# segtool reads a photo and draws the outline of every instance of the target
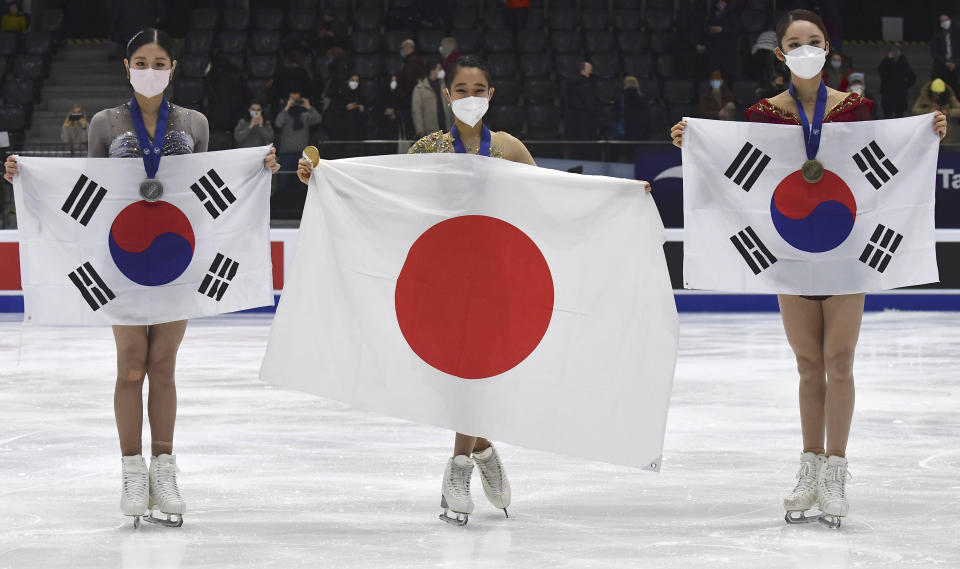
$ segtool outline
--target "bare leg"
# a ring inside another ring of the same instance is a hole
[[[823,302],[824,332],[824,354],[828,380],[825,403],[827,443],[826,455],[844,457],[854,410],[855,394],[853,371],[854,354],[860,331],[864,306],[864,294],[834,296]]]
[[[152,455],[173,454],[173,438],[177,407],[177,398],[175,382],[175,369],[177,352],[185,332],[187,320],[179,321],[149,326],[149,348],[147,360],[147,375],[149,380],[148,413],[151,429]]]
[[[821,302],[805,299],[799,296],[787,295],[778,295],[782,319],[788,341],[796,357],[798,371],[800,376],[799,391],[800,414],[804,452],[824,453],[825,425],[825,414],[824,407],[827,389],[825,375],[823,317]]]
[[[114,400],[115,415],[122,456],[134,456],[142,453],[142,421],[143,417],[142,394],[143,383],[147,368],[148,338],[146,326],[112,326],[117,348],[117,377]]]
[[[491,446],[490,441],[484,438],[465,435],[460,433],[456,433],[453,457],[463,455],[469,456],[475,451],[479,452]]]

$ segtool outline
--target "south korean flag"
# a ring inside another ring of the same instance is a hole
[[[143,201],[138,190],[146,174],[140,159],[19,157],[19,175],[14,178],[26,323],[68,325],[110,324],[123,325],[149,325],[264,306],[273,304],[269,230],[270,172],[263,165],[269,146],[225,151],[163,157],[156,177],[163,186],[163,194],[156,202]]]
[[[828,295],[877,291],[939,281],[935,249],[934,202],[936,168],[939,143],[932,114],[902,119],[824,124],[817,158],[826,170],[820,182],[807,182],[799,169],[807,159],[801,126],[759,124],[689,119],[682,146],[684,198],[684,288],[737,292]]]

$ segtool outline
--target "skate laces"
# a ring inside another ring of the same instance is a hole
[[[470,496],[470,475],[472,472],[472,467],[461,467],[453,463],[450,470],[450,474],[448,478],[449,486],[453,489],[456,496],[460,499],[468,499]]]
[[[176,474],[181,470],[174,464],[161,464],[156,466],[156,480],[161,500],[165,502],[178,502],[182,500],[177,483]]]
[[[136,502],[142,501],[147,498],[148,486],[147,478],[148,474],[145,468],[140,468],[136,469],[124,469],[122,485],[124,495],[130,500]]]
[[[497,482],[501,487],[503,482],[503,477],[502,464],[499,459],[499,457],[494,451],[488,459],[476,461],[480,469],[482,475],[486,478],[489,483]]]
[[[811,462],[802,462],[801,466],[796,476],[798,481],[793,491],[795,493],[808,492],[813,490],[816,484],[816,470],[815,463]]]
[[[824,465],[824,498],[828,501],[838,501],[845,500],[845,481],[852,478],[852,476],[845,465]]]

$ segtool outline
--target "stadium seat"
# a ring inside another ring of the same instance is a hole
[[[37,18],[37,30],[42,31],[56,33],[62,32],[64,20],[64,14],[63,10],[55,9],[43,9]]]
[[[589,10],[606,10],[609,4],[608,0],[581,0],[581,7],[584,11]]]
[[[545,26],[545,21],[543,9],[532,9],[528,15],[525,30],[544,30]]]
[[[672,55],[667,53],[662,53],[657,56],[655,65],[657,76],[664,78],[670,78],[675,76],[675,70],[674,59]]]
[[[667,32],[673,27],[673,10],[658,10],[648,9],[645,16],[646,26],[649,31],[654,32]]]
[[[356,7],[361,10],[366,9],[376,9],[378,10],[382,8],[384,4],[383,0],[356,0]]]
[[[555,63],[555,71],[558,77],[565,80],[570,79],[578,75],[580,70],[580,66],[584,61],[584,56],[577,54],[562,54],[556,56]]]
[[[371,106],[377,102],[382,88],[379,79],[361,79],[358,89],[358,95],[360,100],[364,105]],[[370,109],[365,110],[370,111]]]
[[[492,105],[489,110],[485,120],[493,130],[500,131],[506,131],[515,135],[519,134],[523,127],[524,117],[525,113],[523,107],[513,104],[507,104],[503,105]]]
[[[584,42],[586,50],[589,54],[608,53],[615,51],[615,38],[614,34],[608,31],[587,31],[584,35]]]
[[[498,29],[503,29],[504,27],[503,15],[501,7],[495,2],[490,2],[487,9],[483,13],[483,21],[487,30]]]
[[[534,78],[545,78],[549,76],[553,68],[551,56],[544,52],[539,53],[530,53],[521,55],[521,67],[523,76],[529,79]]]
[[[578,20],[577,14],[575,10],[553,9],[552,6],[548,16],[549,28],[552,30],[572,30],[576,29]]]
[[[547,79],[533,78],[535,79],[526,79],[523,84],[523,95],[524,99],[527,104],[553,104],[556,98],[558,90],[554,82]]]
[[[325,7],[335,10],[348,10],[351,6],[351,0],[325,0]],[[293,0],[295,4],[298,2],[302,4],[306,7],[312,7],[317,5],[317,0]],[[391,4],[396,3],[391,0]]]
[[[760,10],[769,11],[771,7],[771,3],[770,0],[746,0],[745,5],[746,8],[754,10]]]
[[[733,81],[728,83],[728,87],[731,89],[738,104],[742,106],[747,107],[758,101],[757,92],[757,86],[752,80],[741,80],[739,81]]]
[[[275,30],[261,30],[252,32],[249,37],[249,44],[253,52],[259,54],[270,54],[277,53],[280,49],[280,32]]]
[[[178,68],[183,77],[190,77],[199,78],[204,76],[207,64],[211,62],[207,54],[199,53],[187,53],[179,57]]]
[[[249,57],[247,64],[248,76],[252,78],[263,79],[267,79],[272,77],[278,72],[277,58],[273,55],[260,55],[254,54]]]
[[[623,70],[625,75],[631,75],[640,79],[652,77],[654,68],[652,59],[649,54],[625,54],[623,58]]]
[[[287,13],[287,29],[294,32],[313,32],[316,15],[316,10],[311,8],[304,8],[300,9],[294,8]]]
[[[745,10],[741,12],[741,21],[745,32],[753,34],[761,32],[768,28],[768,16],[765,11],[749,10]]]
[[[672,52],[676,39],[675,34],[668,32],[662,32],[660,33],[652,33],[649,35],[650,47],[651,51],[655,53],[668,53]]]
[[[387,76],[397,75],[402,68],[403,61],[399,54],[400,53],[387,53],[384,59],[384,63],[385,71]]]
[[[23,52],[30,54],[49,55],[53,49],[53,44],[52,35],[48,32],[29,32],[23,34],[22,40],[23,42]]]
[[[186,52],[191,53],[209,53],[212,49],[214,37],[213,32],[208,30],[195,30],[188,32],[185,40],[186,48]]]
[[[625,54],[647,53],[650,49],[648,37],[645,33],[633,32],[620,32],[617,37],[619,50]]]
[[[227,53],[240,53],[244,51],[246,46],[247,33],[233,30],[225,30],[220,33],[217,39],[217,45],[220,52]]]
[[[590,9],[592,10],[584,9],[580,19],[585,30],[593,30],[595,31],[608,29],[609,23],[609,12],[605,9],[600,10]]]
[[[216,130],[211,130],[209,134],[209,140],[208,147],[210,151],[225,150],[231,150],[234,146],[234,140],[232,131]]]
[[[8,71],[9,63],[9,58],[6,56],[0,55],[0,78],[4,77]]]
[[[492,76],[496,78],[511,77],[515,77],[519,75],[520,69],[516,55],[512,53],[498,53],[489,55],[487,62]]]
[[[673,106],[681,104],[685,104],[693,98],[692,84],[690,80],[682,79],[667,79],[662,82],[662,91],[663,97],[667,104]]]
[[[383,20],[383,16],[380,10],[372,9],[361,9],[356,12],[353,20],[355,30],[366,31],[374,31],[379,29]]]
[[[499,105],[511,105],[518,104],[521,96],[522,89],[520,81],[514,78],[501,77],[494,79],[492,85],[495,89],[493,103]]]
[[[262,102],[267,101],[270,97],[270,88],[272,83],[272,79],[247,79],[246,84],[247,98],[258,100]]]
[[[675,4],[674,0],[647,0],[647,9],[673,10]]]
[[[0,32],[0,56],[7,56],[15,54],[17,51],[19,34],[15,32]]]
[[[577,6],[577,0],[550,0],[550,9],[576,10]]]
[[[554,31],[551,35],[551,42],[553,49],[556,53],[568,54],[573,53],[578,53],[582,52],[581,34],[577,31]]]
[[[399,52],[400,46],[403,41],[407,39],[414,39],[415,37],[409,30],[388,30],[383,34],[384,42],[384,52],[394,53]]]
[[[623,91],[623,86],[621,81],[617,79],[600,79],[595,83],[594,88],[597,98],[606,103],[611,103],[619,100]]]
[[[455,30],[472,30],[478,28],[478,19],[476,11],[472,11],[458,10],[454,16],[453,26]]]
[[[594,70],[594,74],[599,78],[611,78],[620,75],[620,62],[618,54],[593,54],[588,60],[592,63]]]
[[[244,9],[228,9],[223,12],[222,21],[224,29],[239,31],[245,31],[249,28],[250,12]]]
[[[545,31],[541,30],[528,30],[518,35],[517,41],[518,48],[521,53],[539,53],[544,52],[547,48],[547,35]]]
[[[642,7],[642,0],[614,0],[614,8],[620,10],[618,9],[640,10]],[[671,7],[672,5],[672,0],[671,1]]]
[[[3,84],[3,100],[8,105],[32,105],[35,101],[37,97],[37,89],[35,80],[26,78],[8,77]]]
[[[505,30],[490,30],[486,32],[484,40],[487,53],[507,52],[511,52],[515,50],[514,41],[514,36],[512,32]]]
[[[459,29],[453,31],[453,36],[457,42],[457,50],[464,54],[476,54],[483,48],[483,31],[475,29]]]
[[[445,32],[441,30],[422,30],[417,35],[416,43],[420,53],[426,55],[434,57],[439,57],[439,49],[441,40],[446,36]]]
[[[198,78],[182,77],[173,83],[174,93],[174,102],[182,106],[192,108],[196,108],[202,101],[204,92],[202,79]]]
[[[259,30],[280,30],[283,20],[283,12],[279,9],[260,9],[255,11],[253,21],[254,27]]]
[[[198,30],[212,30],[216,29],[218,23],[219,17],[217,10],[209,8],[195,8],[191,14],[191,29]]]
[[[27,115],[24,107],[13,105],[5,105],[0,108],[0,131],[18,132],[26,130],[27,124]]]
[[[46,71],[45,61],[43,55],[29,54],[23,54],[16,57],[14,61],[14,67],[13,72],[15,76],[28,79],[34,79],[38,80],[44,78]]]
[[[559,135],[561,120],[560,108],[552,105],[530,105],[526,107],[527,130],[527,137],[534,140],[541,139],[556,139]]]
[[[382,45],[382,36],[380,33],[371,31],[358,31],[351,34],[351,41],[353,52],[360,54],[368,54],[380,52]]]
[[[225,64],[234,67],[239,72],[243,72],[245,59],[243,53],[222,53],[217,55]]]
[[[619,10],[615,12],[614,21],[615,27],[619,32],[628,31],[632,32],[639,31],[642,27],[643,23],[642,12],[639,10]]]
[[[371,78],[376,78],[383,74],[384,66],[383,56],[376,54],[372,55],[357,55],[353,57],[353,70],[359,77],[368,79]]]

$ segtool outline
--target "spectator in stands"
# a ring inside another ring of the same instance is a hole
[[[274,124],[279,131],[278,142],[278,154],[277,158],[282,170],[295,170],[303,148],[309,144],[309,136],[310,126],[321,123],[321,116],[317,110],[311,106],[309,99],[302,96],[300,91],[294,90],[289,93],[283,109],[277,116]],[[287,186],[286,176],[277,176],[277,191]]]
[[[344,82],[331,85],[327,92],[330,102],[323,116],[324,131],[333,140],[362,140],[365,134],[366,108],[360,100],[358,91],[359,85],[359,75],[353,74],[346,78]]]
[[[10,2],[8,6],[8,13],[3,15],[2,20],[0,20],[0,31],[9,32],[26,32],[28,24],[25,14],[21,12],[19,2]]]
[[[453,64],[462,54],[457,49],[457,41],[452,37],[449,36],[442,39],[440,45],[440,55],[442,59],[443,68],[445,72],[450,69]]]
[[[930,48],[933,61],[931,72],[931,78],[940,78],[955,92],[957,92],[957,75],[958,50],[960,50],[960,35],[957,30],[952,27],[952,18],[946,14],[941,14],[939,18],[939,28],[930,42]]]
[[[628,140],[642,140],[646,138],[648,130],[648,107],[646,95],[641,92],[638,79],[633,76],[625,76],[623,86],[623,91],[619,103],[621,120],[623,125],[621,138]]]
[[[417,53],[415,42],[411,39],[406,39],[401,43],[400,54],[403,59],[403,64],[397,76],[398,84],[398,93],[401,105],[397,108],[401,113],[403,123],[406,132],[414,132],[411,112],[412,94],[416,85],[425,74],[425,70],[421,59]]]
[[[774,55],[774,51],[777,47],[776,32],[773,30],[767,30],[759,34],[751,49],[750,76],[755,80],[761,82],[766,82],[774,76],[773,62],[778,61]]]
[[[576,140],[597,140],[598,121],[600,102],[595,91],[595,80],[592,75],[593,67],[590,62],[585,61],[580,64],[578,76],[566,83],[565,89],[565,131],[567,139]]]
[[[243,70],[237,67],[234,62],[220,54],[214,54],[204,78],[206,96],[208,104],[204,106],[205,114],[208,118],[211,129],[219,131],[229,131],[235,124],[235,118],[244,111],[244,91]]]
[[[939,110],[945,114],[949,121],[960,117],[960,104],[953,90],[944,80],[938,78],[925,84],[921,89],[921,93],[912,110],[915,115],[924,114]],[[954,134],[960,129],[956,128],[948,128],[947,133],[941,142],[950,143],[956,142],[960,138]]]
[[[503,12],[503,19],[505,28],[516,33],[526,28],[527,21],[530,10],[530,0],[505,0],[505,4]]]
[[[839,91],[847,91],[849,83],[848,76],[852,71],[844,65],[844,59],[841,53],[837,51],[831,50],[827,65],[825,65],[822,75],[824,83],[828,86]]]
[[[74,148],[87,144],[87,121],[81,105],[75,103],[70,112],[66,117],[61,129],[60,137],[62,142],[69,145]]]
[[[412,116],[414,127],[415,138],[419,139],[438,130],[447,131],[453,122],[452,111],[449,105],[445,104],[442,92],[445,73],[440,60],[433,60],[428,63],[428,72],[415,87],[412,97]]]
[[[259,101],[252,101],[249,106],[248,111],[248,116],[240,118],[234,129],[234,137],[235,143],[237,148],[263,146],[273,143],[274,137],[273,127],[270,122],[263,117],[263,108]]]
[[[711,91],[702,95],[700,101],[699,113],[701,118],[717,119],[724,120],[735,120],[736,104],[735,98],[732,92],[726,85],[722,73],[718,70],[711,72],[710,81]]]
[[[302,66],[302,55],[299,51],[293,50],[284,55],[284,64],[274,79],[273,87],[275,100],[278,100],[290,93],[294,93],[308,95],[312,93],[312,81],[310,76],[306,69]],[[279,119],[275,125],[280,128]]]
[[[400,103],[397,91],[398,85],[396,76],[391,76],[390,81],[383,86],[372,111],[373,117],[373,125],[375,130],[374,137],[379,139],[388,140],[402,138],[402,122],[396,110]]]
[[[725,77],[734,78],[739,77],[739,53],[738,49],[740,34],[740,17],[735,2],[726,0],[715,0],[708,16],[707,37],[706,47],[708,57],[709,69],[720,70]]]
[[[677,18],[677,28],[678,42],[676,50],[676,55],[679,59],[677,67],[685,78],[689,78],[691,82],[690,97],[687,102],[694,104],[699,100],[700,92],[700,80],[707,76],[706,29],[706,7],[703,0],[681,0]]]
[[[847,92],[859,94],[859,95],[872,101],[876,101],[872,92],[866,90],[864,73],[860,72],[853,72],[848,75],[848,85]],[[879,111],[879,105],[874,104],[871,110],[871,115],[874,120],[881,118]]]
[[[350,63],[349,58],[342,47],[336,46],[326,51],[328,75],[332,84],[334,80],[338,83],[347,78],[351,72]]]
[[[321,17],[316,26],[316,34],[313,43],[314,51],[327,52],[330,48],[337,47],[345,48],[347,45],[347,31],[344,23],[337,20],[336,16],[330,8],[325,8]]]
[[[785,90],[787,81],[786,75],[778,72],[774,74],[770,80],[756,90],[757,99],[759,100],[772,98],[781,93]]]
[[[916,82],[916,76],[899,47],[895,46],[888,53],[878,68],[881,80],[881,100],[884,112],[885,118],[894,118],[903,117],[907,108],[907,96],[909,88]]]

